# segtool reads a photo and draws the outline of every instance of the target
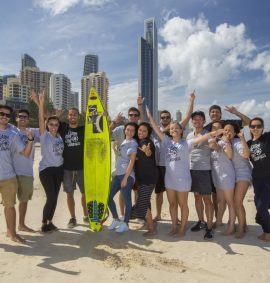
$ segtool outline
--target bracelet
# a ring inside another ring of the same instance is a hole
[[[30,139],[28,137],[28,141],[30,141],[30,142],[34,141],[34,138]]]

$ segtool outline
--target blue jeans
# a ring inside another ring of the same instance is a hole
[[[131,192],[134,181],[134,179],[130,176],[128,177],[126,187],[122,188],[121,190],[121,183],[124,177],[124,175],[117,175],[113,177],[111,184],[109,200],[108,205],[114,219],[119,219],[115,203],[113,199],[116,194],[120,189],[123,197],[124,198],[125,208],[124,222],[128,223],[131,216],[132,207],[131,196]]]
[[[270,233],[270,215],[268,210],[270,202],[270,177],[264,177],[260,178],[253,178],[253,184],[255,196],[254,198],[257,211],[256,218],[256,223],[260,224],[262,227],[264,233]]]

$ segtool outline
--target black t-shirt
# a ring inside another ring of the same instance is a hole
[[[242,120],[236,119],[228,119],[224,120],[220,120],[222,123],[231,122],[235,124],[240,128],[238,129],[242,129],[243,128],[242,124]],[[205,129],[210,132],[211,131],[211,127],[213,122],[210,123],[205,126],[204,125],[204,129]]]
[[[256,178],[257,177],[270,177],[270,132],[266,132],[258,139],[254,141],[250,140],[247,142],[250,150],[250,160],[253,165],[253,169],[252,176]]]
[[[154,144],[151,139],[144,139],[139,141],[138,142],[138,147],[142,147],[145,143],[146,146],[149,142],[150,144],[150,148],[152,152],[151,156],[146,156],[145,153],[138,148],[137,151],[135,166],[135,170],[136,182],[139,185],[143,185],[155,184],[157,181],[158,172],[157,170],[155,158],[155,148]]]
[[[67,170],[75,170],[73,171],[82,170],[83,168],[83,163],[84,141],[84,126],[79,126],[75,128],[73,128],[69,127],[69,125],[65,123],[61,123],[59,130],[59,131],[64,143],[64,150],[63,154],[64,162],[63,167]]]

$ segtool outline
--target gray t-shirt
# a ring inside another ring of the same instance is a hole
[[[14,155],[13,161],[16,174],[16,175],[29,176],[33,176],[33,166],[35,150],[35,144],[39,139],[40,133],[38,128],[31,128],[26,130],[31,130],[34,140],[32,147],[32,150],[30,155],[28,158],[24,156],[17,152]],[[22,142],[26,145],[28,141],[26,133],[27,132],[16,127],[16,131]]]
[[[120,154],[117,160],[116,169],[115,175],[124,175],[126,172],[126,170],[130,161],[130,155],[133,153],[137,153],[137,149],[138,145],[135,139],[133,139],[129,140],[125,139],[120,146],[119,149]],[[135,179],[134,171],[132,169],[130,176]]]
[[[211,170],[211,164],[210,159],[211,151],[209,147],[208,146],[208,140],[197,145],[194,145],[193,148],[190,153],[190,169],[193,170]],[[186,139],[189,140],[196,138],[194,130],[193,132],[189,133]],[[207,134],[209,132],[205,130],[201,131],[201,135]]]
[[[124,133],[124,125],[121,125],[112,130],[112,140],[117,141],[120,145],[124,140],[125,138]]]
[[[165,162],[166,166],[165,181],[165,187],[168,189],[173,189],[177,191],[190,191],[191,185],[191,180],[189,158],[189,152],[192,146],[192,140],[187,141],[185,140],[181,140],[178,142],[174,142],[170,137],[166,136],[165,137],[162,142],[162,146],[164,147],[165,151]]]
[[[4,130],[0,129],[0,181],[4,180],[9,179],[15,176],[16,174],[13,165],[13,157],[15,153],[19,153],[23,151],[25,147],[25,146],[15,131],[14,131],[10,128]]]
[[[41,153],[42,157],[39,166],[39,171],[41,171],[47,168],[48,167],[58,167],[62,165],[63,163],[63,156],[62,156],[64,148],[64,144],[62,139],[60,135],[58,135],[55,137],[51,135],[48,131],[45,131],[44,133],[40,135]]]
[[[157,133],[152,133],[152,135],[151,137],[154,143],[155,147],[155,154],[156,164],[159,166],[165,166],[165,159],[166,149],[163,144],[159,138],[156,134]],[[159,126],[159,128],[163,133],[164,129],[162,126]]]

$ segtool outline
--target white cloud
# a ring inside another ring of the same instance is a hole
[[[229,25],[225,23],[216,27],[215,31],[211,31],[209,27],[208,22],[202,15],[197,19],[183,19],[179,17],[175,17],[167,21],[164,26],[160,29],[160,34],[164,42],[160,45],[159,54],[159,62],[161,70],[167,70],[171,71],[171,78],[176,82],[190,89],[194,88],[205,95],[217,94],[220,90],[226,81],[234,78],[243,70],[248,69],[248,65],[257,47],[245,36],[245,25],[242,23],[236,26]]]
[[[261,70],[263,71],[265,76],[265,80],[270,83],[270,52],[265,51],[257,55],[255,59],[249,64],[250,69]]]
[[[110,2],[112,2],[112,0],[35,0],[36,4],[45,10],[51,11],[50,12],[52,16],[54,16],[65,13],[67,11],[71,8],[79,4],[81,4],[85,6],[91,6],[100,7]]]

